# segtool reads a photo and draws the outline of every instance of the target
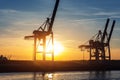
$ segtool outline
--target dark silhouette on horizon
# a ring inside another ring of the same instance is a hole
[[[2,55],[0,55],[0,65],[2,62],[2,64],[6,62],[7,60],[8,62],[8,58]]]
[[[100,29],[98,32],[94,37],[91,37],[93,38],[88,41],[90,43],[87,45],[84,44],[79,46],[79,48],[82,48],[80,49],[84,48],[88,50],[89,50],[89,54],[90,56],[89,60],[94,60],[99,61],[100,60],[104,61],[105,60],[109,60],[110,62],[111,58],[110,46],[110,42],[113,31],[115,24],[116,21],[114,19],[109,33],[108,31],[107,33],[108,24],[109,26],[110,19],[108,18],[106,22],[106,23],[103,33]]]
[[[32,39],[30,38],[34,39],[34,55],[33,53],[34,57],[33,55],[33,60],[36,61],[36,54],[38,53],[42,53],[42,57],[43,59],[41,60],[45,61],[46,59],[46,53],[47,55],[46,48],[47,50],[47,45],[49,45],[51,41],[52,47],[52,51],[48,53],[51,54],[52,58],[52,61],[54,61],[54,38],[52,29],[55,19],[57,11],[59,5],[59,1],[61,0],[56,0],[56,1],[53,11],[52,15],[49,19],[49,16],[46,21],[36,30],[33,31],[33,35],[31,36],[25,36],[25,39]],[[44,49],[40,52],[37,52],[37,50],[38,46],[42,46],[43,48]],[[47,37],[51,37],[48,39],[49,43],[45,43],[47,42]]]

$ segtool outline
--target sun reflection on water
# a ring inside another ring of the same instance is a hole
[[[51,72],[49,75],[48,73],[48,78],[51,79],[53,78],[53,74]]]

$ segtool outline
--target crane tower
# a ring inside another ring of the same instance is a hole
[[[110,44],[110,42],[112,34],[115,24],[116,21],[114,19],[109,33],[107,31],[108,26],[110,21],[109,17],[106,22],[106,23],[103,33],[100,29],[98,32],[93,38],[88,41],[90,43],[87,45],[81,45],[78,47],[82,49],[83,48],[88,50],[89,51],[90,59],[91,60],[97,60],[95,61],[104,60],[111,60]]]
[[[49,19],[49,16],[44,23],[36,30],[33,31],[33,35],[29,36],[25,36],[24,38],[30,40],[28,39],[33,39],[34,41],[34,52],[33,56],[34,54],[33,58],[35,62],[36,60],[36,53],[42,53],[43,59],[44,62],[46,60],[46,56],[47,52],[46,53],[47,45],[51,44],[50,43],[51,41],[52,45],[52,51],[47,54],[51,54],[52,58],[52,61],[54,61],[54,46],[53,33],[52,29],[54,22],[55,18],[59,3],[60,0],[56,0],[56,1],[53,11],[52,15]],[[42,52],[37,52],[37,50],[38,46],[42,46]],[[49,41],[48,39],[49,43],[47,44],[47,40],[48,38],[46,37],[50,37]]]

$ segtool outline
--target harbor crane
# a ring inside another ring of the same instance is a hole
[[[117,21],[113,20],[111,28],[109,34],[107,31],[108,26],[110,21],[109,17],[106,22],[106,23],[103,33],[100,29],[98,32],[95,36],[91,37],[93,38],[88,41],[90,43],[88,45],[84,44],[79,46],[79,48],[83,49],[87,49],[89,51],[90,59],[91,60],[97,60],[95,61],[104,60],[102,61],[107,60],[111,60],[111,55],[110,46],[110,42],[113,31],[115,24],[115,22]]]
[[[61,0],[56,0],[56,1],[53,11],[52,16],[47,18],[45,22],[36,30],[33,31],[33,35],[29,36],[25,36],[24,38],[28,40],[33,39],[34,41],[34,51],[33,56],[34,54],[33,58],[35,62],[36,60],[36,53],[42,53],[43,59],[44,62],[46,59],[46,54],[51,54],[52,58],[52,61],[54,61],[54,46],[53,31],[52,30],[54,22],[56,16],[57,8],[58,10],[59,1]],[[48,46],[51,42],[52,46],[52,51],[48,53],[47,51],[46,53],[46,50]],[[37,52],[38,45],[39,46],[43,47],[42,48],[42,52]],[[49,36],[49,40],[48,41],[50,42],[47,43],[47,40]]]

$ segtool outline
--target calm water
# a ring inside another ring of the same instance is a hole
[[[98,72],[92,71],[91,72],[87,71],[82,71],[84,72],[61,72],[47,73],[37,73],[39,72],[35,73],[32,72],[30,73],[25,72],[27,73],[0,73],[0,80],[120,80],[120,71],[109,71],[101,72],[103,71]]]

